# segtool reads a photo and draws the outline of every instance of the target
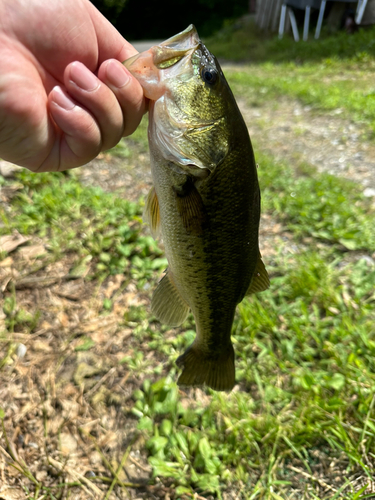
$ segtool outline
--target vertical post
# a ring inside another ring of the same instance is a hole
[[[288,0],[257,0],[257,7],[255,15],[255,21],[257,25],[260,29],[265,30],[277,31],[280,26],[280,20],[281,6]],[[288,17],[286,16],[284,28],[284,33],[286,28],[288,28],[289,23],[288,21]]]
[[[277,27],[278,27],[281,10],[281,7],[285,0],[274,0],[274,2],[272,6],[273,12],[273,14],[270,25],[270,30],[274,32],[277,31]],[[286,23],[284,27],[284,32],[287,27]]]
[[[283,36],[285,28],[285,22],[287,7],[284,3],[281,8],[280,22],[279,25],[279,38],[280,40]]]
[[[299,36],[298,29],[294,13],[292,9],[289,9],[289,16],[292,28],[294,38],[297,43],[299,40]]]
[[[320,35],[324,14],[326,4],[326,0],[322,0],[322,2],[320,8],[318,20],[315,35],[315,39],[318,39]]]
[[[306,41],[307,41],[308,37],[309,27],[310,14],[311,8],[310,6],[306,6],[305,13],[304,23],[303,36],[303,40]]]
[[[356,14],[355,21],[357,24],[361,24],[364,12],[366,8],[367,2],[367,0],[359,0],[358,3],[357,10]]]

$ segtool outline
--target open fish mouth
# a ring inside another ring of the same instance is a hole
[[[136,71],[134,66],[139,65],[139,58],[145,58],[146,53],[152,56],[155,67],[159,69],[165,69],[171,67],[177,63],[183,58],[194,53],[201,43],[196,28],[191,24],[188,28],[174,36],[142,53],[135,55],[124,62],[125,67],[132,72]]]
[[[200,39],[196,29],[192,23],[190,26],[183,31],[162,42],[159,46],[166,47],[173,49],[183,50],[183,49],[187,50],[191,49],[195,47],[195,49],[200,42]]]

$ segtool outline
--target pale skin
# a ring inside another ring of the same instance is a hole
[[[93,159],[102,151],[114,147],[123,136],[130,135],[138,125],[147,107],[142,88],[121,63],[137,52],[98,11],[88,0],[0,0],[0,158],[27,168],[35,172],[60,171],[81,166]]]

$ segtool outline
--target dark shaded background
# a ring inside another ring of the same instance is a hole
[[[224,21],[241,16],[249,11],[249,0],[126,0],[92,0],[92,2],[115,26],[125,38],[131,40],[167,38],[184,29],[191,23],[195,25],[201,36],[208,36],[222,27]]]

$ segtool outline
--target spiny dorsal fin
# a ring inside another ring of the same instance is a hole
[[[187,232],[197,234],[202,234],[206,219],[206,213],[202,198],[199,193],[192,180],[189,179],[182,187],[175,189],[177,200],[177,209],[182,218],[182,222]]]
[[[148,194],[145,205],[143,213],[143,219],[145,223],[149,224],[152,236],[155,240],[160,234],[160,213],[159,204],[155,189],[156,188],[152,187]]]
[[[249,287],[245,295],[249,295],[253,293],[260,292],[265,290],[270,287],[270,282],[268,274],[260,255],[259,254],[256,267]]]
[[[172,326],[178,326],[184,322],[189,312],[189,307],[184,300],[177,289],[172,279],[170,272],[167,270],[166,275],[162,278],[152,296],[151,307],[152,312],[160,322]]]

